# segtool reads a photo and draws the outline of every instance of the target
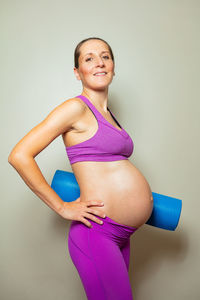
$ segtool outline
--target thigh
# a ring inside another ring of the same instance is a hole
[[[102,226],[102,231],[96,230],[93,228],[89,228],[82,223],[74,222],[73,226],[70,229],[68,240],[68,245],[71,258],[79,274],[87,296],[89,300],[107,300],[111,299],[120,300],[133,300],[132,292],[127,267],[122,253],[118,244],[108,233],[108,231],[104,232]]]
[[[73,241],[71,237],[69,235],[68,240],[68,247],[70,255],[74,265],[76,268],[82,283],[88,300],[102,300],[106,299],[104,289],[100,280],[97,272],[93,262]]]

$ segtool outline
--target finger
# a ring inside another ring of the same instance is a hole
[[[87,205],[96,205],[97,207],[97,205],[101,206],[105,204],[101,201],[97,201],[93,200],[91,201],[86,202],[89,204]]]
[[[97,215],[103,218],[107,217],[106,216],[104,212],[98,211],[91,208],[87,208],[87,212]]]
[[[89,213],[84,213],[84,217],[86,217],[90,219],[99,224],[103,224],[103,221],[99,219],[93,215]]]
[[[91,228],[92,228],[92,224],[83,217],[79,219],[81,220],[80,221],[86,225],[87,226]]]

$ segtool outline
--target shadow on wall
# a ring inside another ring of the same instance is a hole
[[[184,261],[188,251],[189,243],[186,236],[184,232],[179,230],[178,226],[175,232],[168,231],[158,228],[152,227],[146,224],[144,224],[131,238],[131,248],[129,273],[130,277],[131,284],[133,288],[134,297],[139,298],[140,291],[144,283],[150,278],[160,272],[161,267],[162,269],[161,273],[165,267],[168,271],[171,265],[173,270],[175,264],[178,267]],[[149,295],[149,299],[153,299],[153,295]]]

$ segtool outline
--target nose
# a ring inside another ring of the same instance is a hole
[[[96,62],[97,66],[102,67],[104,67],[104,62],[102,58],[101,57],[97,57],[97,58]]]

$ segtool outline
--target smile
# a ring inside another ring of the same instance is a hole
[[[94,76],[103,76],[107,74],[106,72],[97,72],[99,73],[95,73]]]

